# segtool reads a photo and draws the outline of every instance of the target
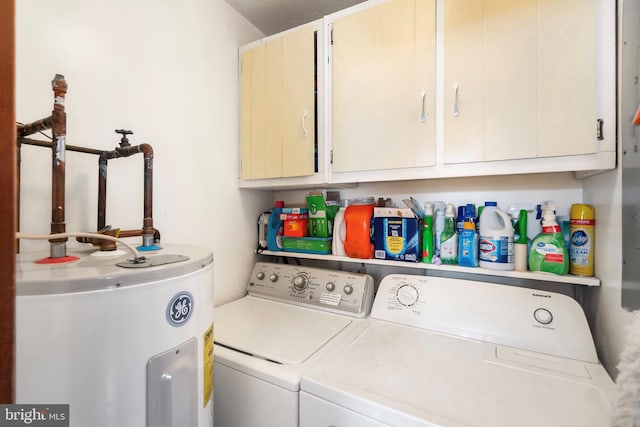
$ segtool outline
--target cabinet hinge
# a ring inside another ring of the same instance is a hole
[[[333,150],[331,150],[330,153],[330,164],[333,164]]]
[[[603,119],[597,119],[597,140],[601,141],[602,140],[604,139],[603,128],[604,123]]]
[[[330,45],[333,45],[334,44],[333,33],[333,29],[331,29],[330,34]]]

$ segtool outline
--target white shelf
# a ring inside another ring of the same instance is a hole
[[[512,278],[579,285],[586,286],[600,286],[600,280],[595,277],[587,277],[571,275],[565,275],[563,276],[550,273],[532,272],[507,271],[491,270],[483,268],[476,268],[464,267],[453,265],[436,265],[430,264],[374,259],[363,259],[329,255],[322,255],[282,251],[265,251],[260,254],[265,255],[305,259],[357,263],[388,266],[402,268],[413,268],[419,270],[426,270],[447,271],[461,273]]]

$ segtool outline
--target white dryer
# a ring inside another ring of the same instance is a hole
[[[304,374],[301,385],[301,423],[304,427],[425,426],[547,426],[576,427],[607,426],[614,393],[614,384],[599,361],[584,313],[576,301],[564,295],[524,288],[444,278],[390,274],[381,281],[367,327],[344,337],[345,346],[339,346]]]
[[[283,264],[256,263],[247,286],[248,296],[216,308],[214,358],[214,425],[221,427],[295,427],[299,425],[299,392],[301,375],[308,366],[328,352],[341,336],[365,326],[363,318],[370,313],[374,295],[374,282],[369,275]]]

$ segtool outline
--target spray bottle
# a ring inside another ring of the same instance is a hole
[[[445,222],[445,218],[446,202],[438,201],[434,203],[434,234],[435,256],[439,258],[440,257],[441,245],[442,240],[441,235],[444,229]]]
[[[444,228],[441,234],[440,261],[441,260],[443,264],[457,264],[458,262],[457,258],[458,252],[458,234],[456,234],[454,204],[447,204],[445,215]]]
[[[569,270],[569,257],[561,229],[556,220],[555,211],[556,208],[554,202],[542,202],[542,232],[533,240],[531,250],[529,256],[529,269],[533,271],[547,272],[565,276]]]
[[[435,248],[434,245],[433,215],[433,203],[426,203],[425,208],[425,212],[423,230],[423,240],[422,263],[432,263]]]
[[[528,246],[527,235],[527,210],[521,209],[516,213],[508,210],[512,217],[512,223],[514,230],[514,270],[519,271],[527,271]]]

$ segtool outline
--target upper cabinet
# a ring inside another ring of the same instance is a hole
[[[242,162],[240,187],[275,189],[347,185],[361,182],[573,171],[579,177],[616,167],[616,9],[614,0],[370,0],[328,16],[308,28],[300,27],[241,48],[241,130]]]
[[[368,171],[435,165],[435,57],[436,31],[435,0],[392,0],[334,19],[331,28],[332,114],[332,172]]]
[[[318,164],[318,111],[317,74],[318,35],[322,25],[318,21],[251,44],[240,49],[240,187],[258,187],[286,181],[302,180],[307,183],[316,183],[324,181],[324,175],[320,172]]]
[[[599,152],[602,139],[599,135],[597,109],[597,74],[596,37],[598,4],[597,0],[486,0],[482,1],[444,0],[444,162],[452,163],[505,160],[593,154]]]

